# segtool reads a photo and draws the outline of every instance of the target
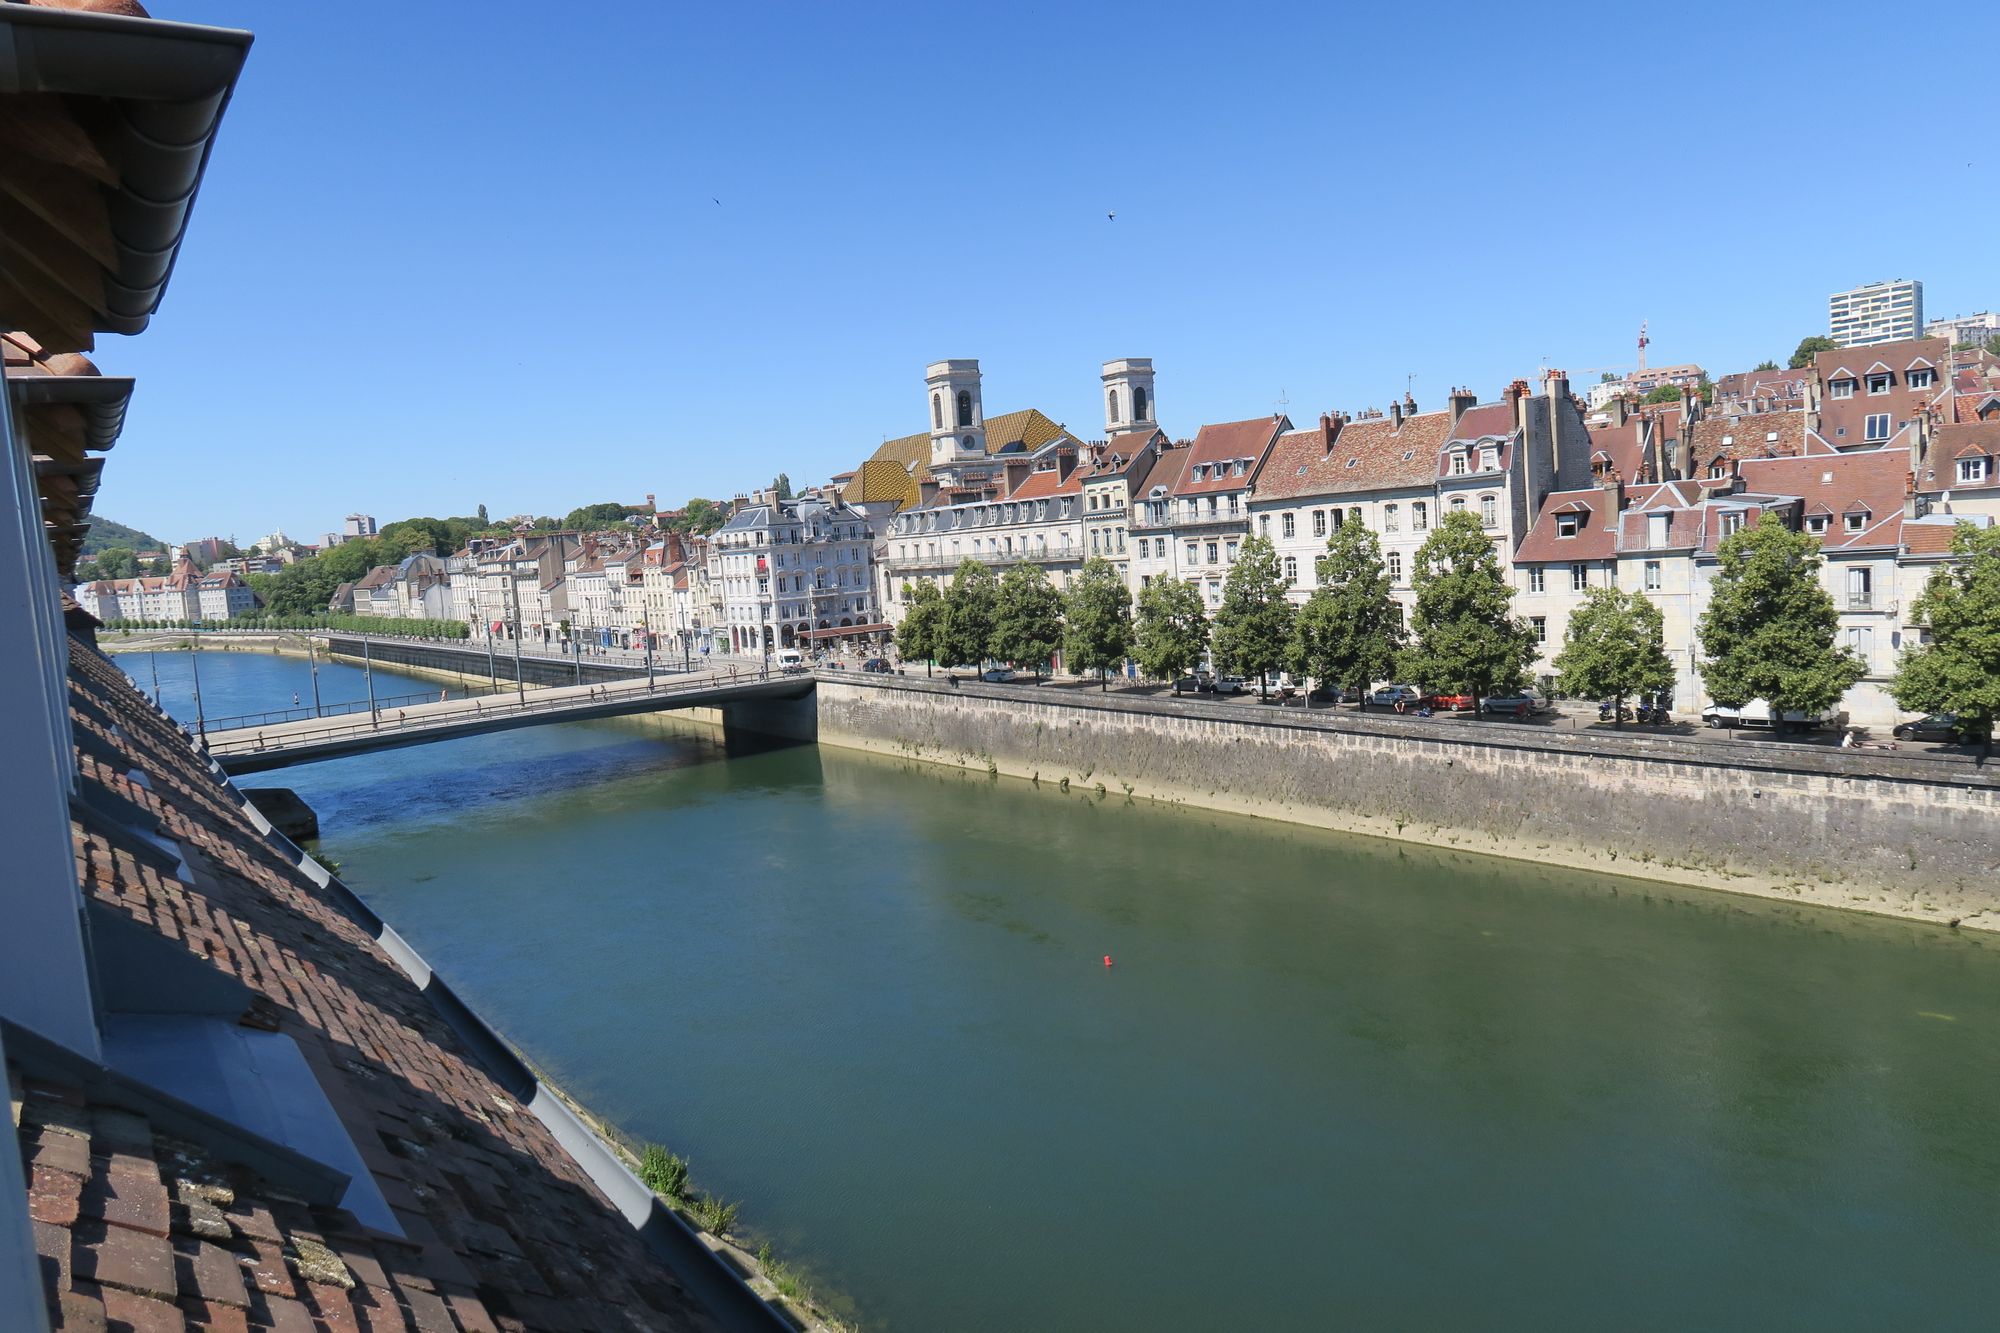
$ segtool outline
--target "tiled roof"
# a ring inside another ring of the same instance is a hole
[[[1928,466],[1920,488],[1926,492],[1985,490],[2000,487],[2000,470],[1990,462],[1981,481],[1969,482],[1959,480],[1956,465],[1958,459],[1978,457],[2000,460],[2000,417],[1992,420],[1958,423],[1941,426],[1935,432]]]
[[[1387,488],[1428,487],[1437,475],[1438,451],[1452,428],[1450,412],[1441,411],[1405,417],[1399,427],[1388,417],[1348,421],[1341,425],[1329,454],[1325,449],[1321,429],[1292,432],[1281,437],[1259,473],[1255,492],[1258,500],[1355,493]]]
[[[919,494],[913,471],[896,459],[874,458],[863,463],[854,482],[848,487],[844,498],[851,503],[894,503],[900,508],[906,508],[918,502]]]
[[[1022,443],[1030,454],[1064,434],[1060,426],[1037,410],[1031,408],[985,418],[986,448],[989,455],[996,454],[1011,443]],[[871,456],[871,461],[893,461],[902,465],[907,473],[927,467],[930,459],[930,436],[928,431],[884,442]]]
[[[1687,455],[1691,471],[1697,474],[1704,472],[1719,458],[1726,462],[1757,457],[1796,456],[1805,453],[1805,412],[1770,412],[1737,417],[1721,416],[1705,418],[1694,423],[1691,452]]]
[[[1202,426],[1192,443],[1186,465],[1171,486],[1174,495],[1195,495],[1248,488],[1257,472],[1258,466],[1281,432],[1289,428],[1290,423],[1280,415]],[[1220,474],[1196,479],[1195,469],[1221,464]],[[1234,475],[1234,463],[1240,459],[1243,463],[1242,473]]]
[[[1012,491],[1007,493],[1003,498],[1010,501],[1049,497],[1059,495],[1080,494],[1083,478],[1074,468],[1065,479],[1058,468],[1044,468],[1033,471]]]
[[[1601,486],[1549,494],[1535,523],[1515,554],[1515,563],[1574,562],[1610,559],[1618,553],[1617,512],[1610,503],[1611,491]],[[1562,527],[1558,515],[1579,515],[1576,534],[1566,537],[1558,535]]]
[[[44,1276],[64,1327],[295,1329],[707,1329],[715,1326],[541,1122],[494,1078],[332,885],[322,888],[257,832],[232,794],[212,778],[184,735],[157,713],[106,658],[72,645],[72,717],[83,784],[109,804],[154,822],[191,867],[192,884],[134,848],[87,809],[72,827],[85,894],[248,987],[254,998],[242,1024],[292,1037],[378,1186],[403,1236],[367,1228],[342,1209],[299,1203],[242,1170],[223,1166],[224,1150],[170,1140],[105,1093],[95,1102],[64,1082],[22,1082],[19,1118],[31,1176],[29,1200]]]
[[[1808,512],[1821,505],[1837,519],[1820,538],[1826,550],[1897,545],[1903,512],[1903,503],[1910,474],[1908,454],[1899,448],[1831,455],[1745,460],[1738,467],[1746,488],[1754,492],[1802,498]],[[1869,516],[1859,533],[1847,532],[1844,515],[1864,510]]]

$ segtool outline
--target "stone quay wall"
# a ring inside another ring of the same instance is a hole
[[[816,691],[819,742],[1022,777],[1120,799],[1149,799],[1738,892],[2000,931],[2000,768],[1969,757],[1844,750],[1791,743],[1635,734],[1602,735],[1535,725],[1129,697],[1075,689],[820,673]]]

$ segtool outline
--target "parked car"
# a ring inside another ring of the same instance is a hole
[[[1474,696],[1468,693],[1441,693],[1431,695],[1426,701],[1435,711],[1470,711],[1475,708],[1477,702]]]
[[[879,657],[874,657],[862,662],[861,670],[866,673],[888,674],[893,670],[886,659]]]
[[[1380,707],[1393,707],[1399,703],[1413,708],[1422,702],[1422,692],[1414,685],[1402,684],[1382,687],[1375,690],[1369,697],[1368,702]]]
[[[1892,735],[1898,739],[1954,743],[1961,739],[1964,730],[1954,713],[1937,713],[1896,725],[1892,730]]]
[[[1479,711],[1486,714],[1520,716],[1530,715],[1543,710],[1547,705],[1529,689],[1488,696],[1480,700]]]
[[[1770,728],[1772,724],[1771,706],[1767,700],[1755,698],[1738,707],[1710,703],[1703,711],[1702,718],[1705,725],[1712,728]],[[1810,730],[1825,724],[1825,716],[1794,710],[1785,713],[1782,718],[1783,730]]]
[[[1203,681],[1199,675],[1189,674],[1175,679],[1171,686],[1173,694],[1198,694],[1212,689],[1212,684]]]
[[[1239,695],[1245,693],[1248,687],[1245,678],[1239,675],[1222,675],[1216,677],[1211,687],[1212,691],[1218,694]]]
[[[1011,668],[998,667],[989,669],[982,673],[980,679],[987,683],[1010,683],[1015,680],[1016,674]]]

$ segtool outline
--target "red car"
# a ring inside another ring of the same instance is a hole
[[[1471,694],[1435,694],[1427,697],[1425,701],[1434,711],[1473,711],[1476,706],[1476,699]]]

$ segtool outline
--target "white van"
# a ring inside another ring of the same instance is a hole
[[[803,672],[808,670],[807,662],[802,651],[795,649],[779,649],[775,655],[775,664],[782,672]]]

